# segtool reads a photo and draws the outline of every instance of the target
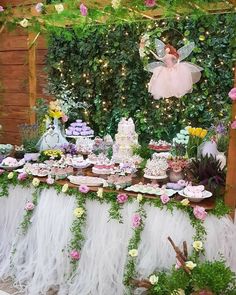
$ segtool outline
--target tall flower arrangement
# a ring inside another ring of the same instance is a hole
[[[187,153],[189,158],[192,158],[197,156],[198,148],[203,142],[208,132],[206,129],[200,128],[195,128],[189,127],[188,129],[189,135],[189,139],[187,147]]]

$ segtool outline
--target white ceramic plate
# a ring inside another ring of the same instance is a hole
[[[165,189],[165,190],[160,188],[158,189],[159,188],[144,187],[146,186],[142,187],[132,186],[125,189],[125,190],[134,192],[146,194],[150,194],[160,196],[164,193],[163,192],[169,196],[170,197],[177,193],[175,190],[169,189]]]
[[[25,164],[20,164],[22,165],[14,166],[10,166],[0,165],[0,168],[5,170],[8,171],[12,171],[17,169],[23,166]]]
[[[205,199],[208,198],[210,198],[212,195],[212,193],[208,191],[207,190],[203,191],[203,196],[201,198],[197,197],[190,197],[186,195],[185,195],[183,190],[182,190],[177,193],[182,196],[183,196],[183,197],[188,199],[192,202],[200,202]]]
[[[68,176],[69,181],[74,184],[79,185],[84,185],[82,184],[89,186],[100,186],[104,184],[104,179],[96,177],[82,176]]]

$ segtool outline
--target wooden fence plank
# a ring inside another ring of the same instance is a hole
[[[23,106],[28,107],[29,105],[29,99],[28,94],[24,93],[0,93],[1,101],[0,99],[0,104],[4,106]]]
[[[27,79],[23,80],[19,79],[14,80],[6,79],[1,79],[1,81],[0,81],[2,85],[3,91],[1,92],[8,93],[28,93],[28,81]]]
[[[29,70],[27,65],[0,65],[0,79],[2,79],[2,78],[11,80],[18,79],[26,79],[28,78]]]
[[[26,51],[22,50],[24,51],[6,51],[0,52],[0,65],[27,65],[28,63],[28,51],[24,50]],[[39,59],[39,63],[42,59],[42,58],[40,55]]]
[[[32,46],[32,42],[34,42],[36,36],[35,33],[31,33],[30,31],[29,36],[29,40],[28,44],[29,48],[28,52],[29,54],[29,104],[30,108],[33,108],[35,106],[36,102],[37,87],[36,84],[36,47],[35,42]],[[31,124],[35,123],[35,113],[31,112],[30,117],[30,122]]]

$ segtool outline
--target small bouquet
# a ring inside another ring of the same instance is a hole
[[[73,156],[78,154],[78,150],[75,144],[69,143],[67,144],[63,144],[61,147],[62,152],[65,154],[69,154]]]
[[[192,158],[197,156],[198,148],[203,142],[208,132],[206,129],[199,128],[195,128],[189,127],[188,129],[189,135],[189,139],[187,147],[187,153],[189,158]]]
[[[53,150],[45,150],[41,152],[40,157],[40,159],[43,163],[43,161],[51,159],[52,160],[57,160],[61,159],[61,157],[63,154],[64,153],[60,150],[56,150],[57,149]]]
[[[64,123],[68,121],[68,117],[62,110],[61,105],[60,107],[60,102],[57,100],[53,101],[50,101],[47,114],[46,117],[50,119],[60,119],[62,123]]]
[[[188,160],[186,158],[182,157],[175,157],[168,159],[168,165],[169,169],[170,169],[176,173],[180,172],[186,168],[188,164]]]

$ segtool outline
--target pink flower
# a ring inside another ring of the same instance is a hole
[[[43,9],[43,3],[37,3],[35,6],[35,10],[39,13],[41,13]]]
[[[182,266],[179,260],[177,259],[176,258],[176,263],[175,268],[176,270],[181,268]]]
[[[196,206],[193,211],[195,217],[200,220],[204,221],[207,215],[207,212],[206,212],[204,207],[198,206]]]
[[[70,254],[71,258],[74,260],[79,260],[80,258],[80,253],[76,250],[72,250]]]
[[[236,120],[234,120],[231,125],[232,130],[233,129],[236,129]]]
[[[19,181],[23,181],[28,177],[27,173],[23,172],[19,174],[17,178],[18,178]]]
[[[52,177],[48,177],[46,181],[47,183],[47,184],[51,185],[54,184],[54,179]]]
[[[148,7],[154,7],[156,4],[156,0],[145,0],[145,5]]]
[[[2,175],[5,171],[6,170],[0,169],[0,175]]]
[[[122,204],[126,202],[128,198],[128,195],[124,194],[120,194],[118,195],[117,196],[117,202],[120,204]]]
[[[139,227],[141,224],[141,216],[138,214],[134,214],[132,218],[132,227],[135,228]]]
[[[80,6],[80,11],[82,16],[87,16],[88,12],[88,10],[86,6],[82,3]]]
[[[80,185],[79,187],[79,191],[82,193],[86,193],[85,194],[89,192],[89,190],[90,190],[88,186],[84,185]]]
[[[34,210],[35,206],[33,203],[28,201],[26,204],[24,209],[27,211],[31,211]]]
[[[63,115],[62,118],[62,122],[65,123],[68,121],[69,117],[67,115]]]
[[[235,101],[236,99],[236,87],[232,89],[231,90],[228,95],[230,95],[228,96],[232,99],[231,100]]]
[[[165,204],[169,202],[170,201],[170,197],[169,199],[168,195],[164,194],[163,195],[162,194],[160,198],[163,204]]]
[[[1,5],[0,7],[0,12],[3,12],[4,10],[4,9]]]

